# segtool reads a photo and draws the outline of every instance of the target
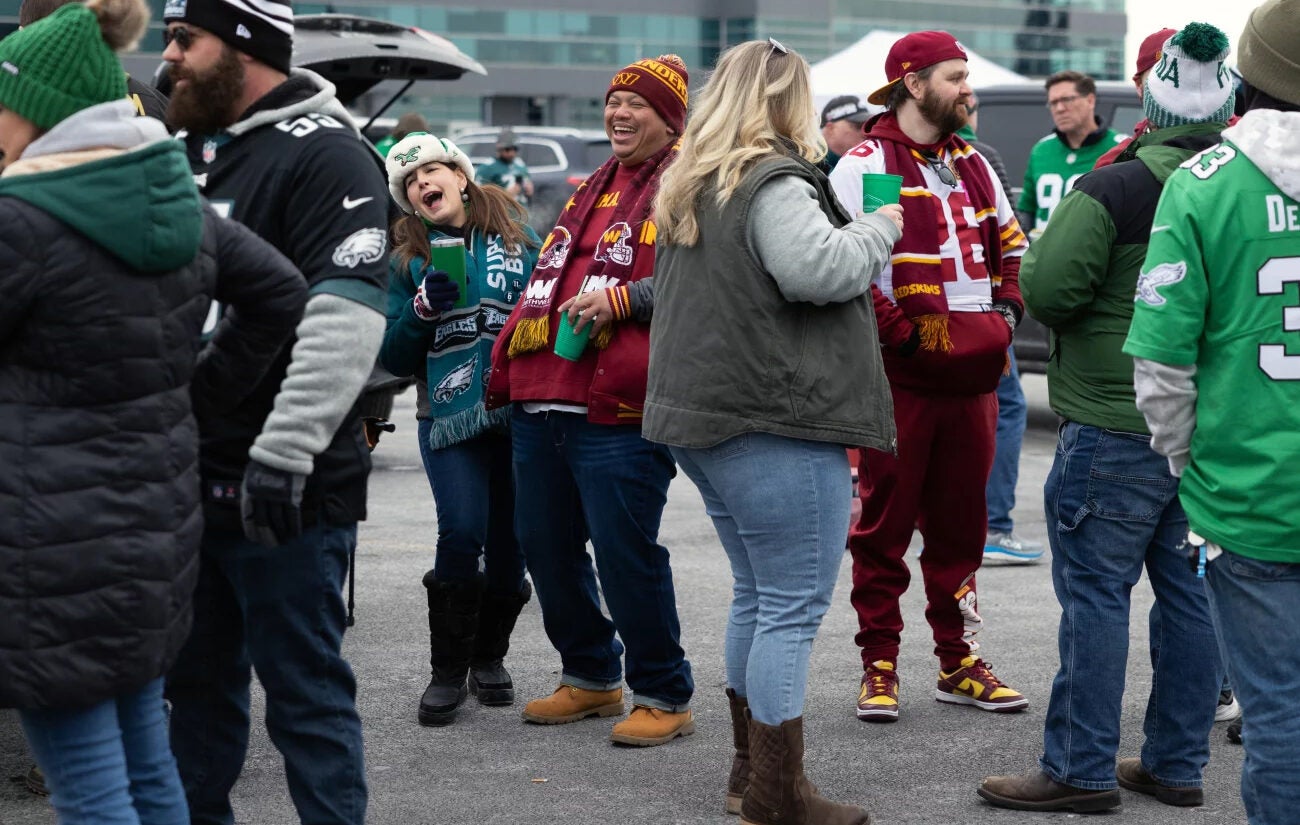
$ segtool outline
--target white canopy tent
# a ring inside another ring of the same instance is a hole
[[[867,96],[886,81],[884,67],[888,52],[895,42],[904,36],[905,32],[875,30],[845,49],[811,66],[812,87],[818,112],[833,97],[849,94],[856,95],[865,105]],[[1034,83],[1030,79],[983,58],[967,47],[970,82],[975,89],[999,84]]]

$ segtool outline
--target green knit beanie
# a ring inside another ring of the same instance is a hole
[[[63,6],[47,17],[0,39],[0,106],[12,110],[42,129],[48,129],[77,112],[97,104],[125,98],[127,93],[125,72],[119,60],[104,38],[98,17],[80,2]]]

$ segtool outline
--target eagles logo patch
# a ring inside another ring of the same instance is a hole
[[[373,263],[383,258],[387,248],[387,233],[382,229],[371,227],[356,231],[342,242],[334,251],[331,260],[335,265],[352,269],[363,263]]]
[[[419,146],[415,146],[405,153],[398,153],[391,155],[392,159],[398,161],[402,167],[417,161],[419,153]]]
[[[436,385],[431,394],[431,400],[435,403],[446,403],[470,388],[478,371],[478,357],[476,353],[470,360],[462,364],[450,372]]]
[[[1135,300],[1143,302],[1151,306],[1160,306],[1166,303],[1166,298],[1157,291],[1159,287],[1169,286],[1182,281],[1186,275],[1186,266],[1185,262],[1180,261],[1175,263],[1161,263],[1150,270],[1140,273],[1137,282]]]

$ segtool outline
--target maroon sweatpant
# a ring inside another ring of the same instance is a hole
[[[853,559],[852,601],[861,627],[854,640],[861,647],[864,666],[881,659],[896,663],[903,624],[899,601],[911,578],[905,555],[915,527],[919,527],[925,542],[920,562],[927,600],[926,617],[931,626],[941,667],[948,672],[958,667],[971,648],[963,638],[964,624],[957,596],[965,583],[971,590],[967,600],[974,609],[974,574],[982,562],[987,522],[985,488],[994,456],[997,409],[996,394],[944,396],[920,393],[891,384],[897,430],[897,456],[864,449],[858,471],[862,516],[850,532],[849,546]]]

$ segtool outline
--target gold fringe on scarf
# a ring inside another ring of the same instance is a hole
[[[544,349],[549,341],[549,318],[546,314],[540,317],[522,319],[518,321],[511,337],[507,352],[508,357],[512,359],[522,354]]]
[[[611,343],[614,332],[615,322],[612,322],[601,329],[592,340],[593,345],[600,350],[606,349]]]
[[[930,351],[952,352],[953,346],[949,331],[948,318],[947,314],[926,314],[913,319],[920,332],[921,348]]]

